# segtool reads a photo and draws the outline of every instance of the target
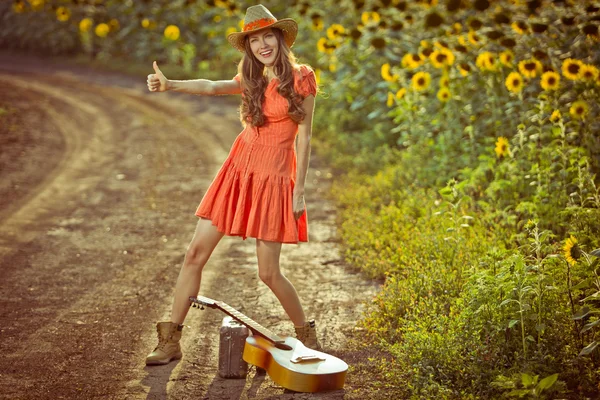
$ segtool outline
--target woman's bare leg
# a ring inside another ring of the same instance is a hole
[[[199,218],[195,233],[187,249],[186,255],[176,283],[174,299],[171,315],[171,322],[182,324],[192,303],[188,300],[190,296],[197,296],[199,291],[202,271],[214,249],[224,235],[223,233],[219,232],[209,219]]]
[[[260,279],[271,289],[278,299],[295,326],[303,326],[305,322],[305,315],[298,295],[292,283],[281,273],[279,261],[281,248],[281,243],[256,239],[257,254],[259,274]]]

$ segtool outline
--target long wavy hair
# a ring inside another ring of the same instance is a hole
[[[242,102],[240,109],[240,118],[243,124],[250,123],[255,126],[259,127],[265,124],[265,117],[262,110],[262,103],[265,97],[265,92],[269,83],[268,78],[264,75],[265,65],[254,56],[247,35],[244,42],[245,53],[238,66],[238,71],[241,75],[241,82],[243,91]],[[303,97],[294,91],[294,72],[299,66],[293,53],[286,43],[282,32],[277,28],[271,28],[278,40],[278,50],[273,69],[280,82],[277,88],[278,93],[288,101],[288,114],[294,122],[299,123],[303,120],[306,114],[302,106]]]

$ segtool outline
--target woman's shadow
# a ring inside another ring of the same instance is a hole
[[[140,384],[149,388],[146,399],[167,399],[167,385],[170,380],[173,369],[182,361],[178,360],[163,366],[146,366],[143,370],[147,373],[140,383]]]
[[[245,379],[241,378],[237,379],[223,378],[216,373],[209,387],[205,397],[207,399],[226,399],[237,400],[241,398],[243,393],[246,392],[245,398],[251,399],[256,397],[260,387],[264,381],[267,373],[263,370],[249,367],[248,374]],[[246,387],[250,381],[250,386],[246,391]]]

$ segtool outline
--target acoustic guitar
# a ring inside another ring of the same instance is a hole
[[[248,327],[253,335],[247,337],[242,357],[248,363],[264,369],[275,383],[287,389],[299,392],[316,392],[343,388],[348,366],[344,361],[326,353],[310,349],[304,346],[302,342],[292,337],[281,338],[240,312],[225,303],[202,296],[190,297],[192,307],[201,308],[205,306],[219,309]]]

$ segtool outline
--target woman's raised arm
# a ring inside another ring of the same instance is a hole
[[[241,93],[240,83],[235,80],[222,80],[214,81],[203,79],[198,79],[196,80],[167,80],[167,90],[175,91],[199,95],[214,95],[237,94]]]
[[[190,80],[171,80],[167,79],[154,61],[153,66],[156,74],[149,74],[147,82],[150,91],[159,92],[163,92],[169,90],[198,95],[213,95],[238,94],[242,92],[240,83],[236,79],[228,80],[223,80],[213,81],[204,79]]]

